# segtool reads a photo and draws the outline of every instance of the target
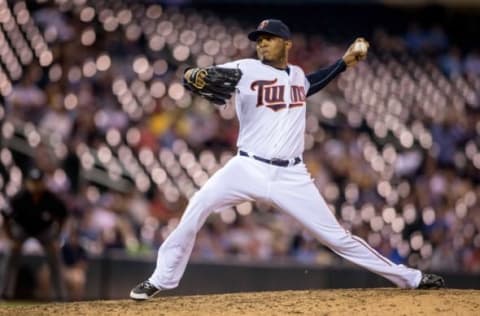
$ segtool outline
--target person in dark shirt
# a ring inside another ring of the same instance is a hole
[[[29,238],[36,238],[44,248],[51,272],[52,282],[56,291],[56,298],[59,300],[65,300],[65,291],[61,271],[60,236],[67,217],[67,208],[60,198],[46,188],[44,181],[44,174],[38,169],[34,168],[29,171],[26,177],[25,188],[10,199],[9,207],[2,212],[6,234],[9,239],[10,248],[5,256],[1,272],[0,291],[1,298],[8,299],[13,298],[12,290],[15,286],[16,275],[22,247],[23,243]]]
[[[78,227],[73,227],[65,243],[61,249],[64,265],[64,272],[65,282],[68,289],[69,299],[75,301],[85,299],[85,288],[87,272],[88,260],[87,252],[80,242],[80,232]]]

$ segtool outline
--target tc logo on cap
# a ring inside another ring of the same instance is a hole
[[[264,34],[268,34],[276,36],[285,39],[290,39],[291,37],[290,31],[288,27],[281,21],[277,19],[265,19],[259,24],[257,29],[253,31],[248,34],[248,38],[252,41],[256,41],[260,35]]]
[[[264,20],[259,24],[258,29],[263,29],[267,27],[269,23],[269,21],[268,20]]]

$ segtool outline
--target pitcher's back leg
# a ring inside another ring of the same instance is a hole
[[[323,243],[333,251],[344,258],[354,263],[386,278],[402,288],[415,288],[419,285],[422,275],[419,270],[409,268],[405,266],[395,264],[383,256],[371,247],[362,239],[351,234],[342,227],[330,210],[315,186],[310,180],[307,172],[303,178],[300,174],[296,175],[300,178],[296,182],[287,181],[279,181],[275,186],[275,202],[279,207],[299,221]]]

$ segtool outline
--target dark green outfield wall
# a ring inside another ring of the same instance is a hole
[[[237,262],[214,263],[200,262],[192,262],[188,265],[185,275],[177,289],[165,292],[165,295],[184,295],[237,292],[306,289],[387,287],[394,286],[387,281],[367,271],[353,267],[340,268],[305,266],[286,264],[280,264],[273,266],[269,264],[241,264]],[[128,298],[129,291],[135,284],[147,278],[154,269],[154,258],[132,259],[121,255],[91,259],[88,268],[86,299],[117,299]],[[33,273],[44,261],[39,257],[28,256],[23,260],[17,293],[25,298],[33,298],[33,291],[35,287]],[[480,274],[450,273],[440,273],[445,277],[448,288],[463,288],[480,289]]]

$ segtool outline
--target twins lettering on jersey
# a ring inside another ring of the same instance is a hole
[[[278,111],[286,107],[287,105],[284,99],[285,93],[285,85],[276,85],[277,79],[272,80],[259,80],[252,82],[250,87],[253,91],[257,91],[257,107],[266,106],[275,111]],[[290,108],[295,107],[304,106],[306,98],[305,90],[303,86],[299,86],[291,85],[290,88],[290,94],[291,102],[289,106]]]

